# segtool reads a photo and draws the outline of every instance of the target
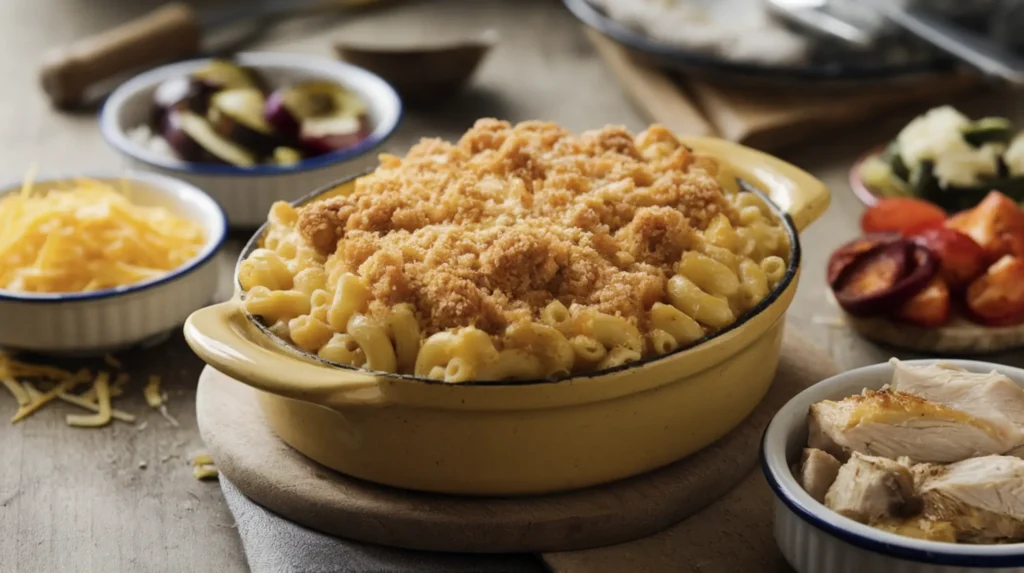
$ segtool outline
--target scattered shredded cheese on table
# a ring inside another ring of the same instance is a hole
[[[151,375],[144,389],[144,394],[147,404],[152,408],[158,408],[163,405],[164,401],[160,393],[160,386],[161,380],[159,376]]]
[[[102,371],[94,375],[87,369],[72,371],[52,366],[25,363],[14,359],[0,350],[0,381],[16,401],[18,407],[11,423],[16,423],[28,417],[56,399],[89,411],[90,415],[67,414],[65,421],[70,426],[77,427],[96,428],[108,425],[113,419],[132,424],[136,421],[136,416],[113,407],[112,399],[123,392],[130,379],[127,372]],[[161,377],[151,374],[143,391],[147,404],[161,414],[171,426],[178,427],[179,423],[167,412],[167,395],[161,392]],[[191,459],[192,473],[196,480],[217,479],[219,475],[212,458],[204,452],[199,452]],[[104,363],[114,369],[123,368],[121,362],[109,354],[102,359]],[[72,393],[77,386],[89,383],[90,388],[84,392]],[[147,469],[148,463],[144,460],[137,463],[138,469]],[[47,386],[45,392],[37,388],[36,383]],[[143,421],[137,428],[141,431],[147,424]],[[167,461],[174,456],[167,455],[160,461]]]
[[[193,476],[198,480],[204,480],[215,479],[219,477],[219,472],[215,466],[214,461],[210,455],[204,452],[198,452],[192,458],[191,463],[193,471]]]
[[[45,292],[50,293],[91,291],[128,285],[155,278],[183,265],[196,256],[205,244],[203,229],[196,223],[176,215],[164,207],[136,205],[125,195],[105,182],[75,179],[72,188],[33,192],[31,181],[27,180],[21,191],[0,198],[0,289],[22,292]]]
[[[69,425],[81,427],[98,427],[108,424],[112,419],[133,424],[137,419],[135,415],[113,407],[112,399],[122,395],[131,378],[127,372],[117,372],[111,382],[111,374],[105,371],[96,376],[84,368],[75,372],[52,366],[20,362],[0,352],[0,381],[15,399],[18,409],[12,419],[13,424],[28,417],[56,399],[91,412],[92,416],[70,415],[65,418]],[[150,376],[144,395],[151,406],[159,409],[170,425],[177,427],[178,423],[166,410],[166,395],[159,395],[160,376]],[[123,368],[121,362],[109,354],[103,358],[104,363],[116,368]],[[153,406],[150,386],[154,384],[160,402]],[[74,389],[83,384],[90,384],[89,390],[79,393],[73,393]],[[47,385],[48,391],[39,391],[33,381]],[[101,390],[106,393],[106,400],[102,399]]]
[[[102,372],[98,375],[94,387],[96,393],[99,412],[91,415],[68,415],[65,420],[69,426],[86,427],[101,427],[109,424],[112,418],[111,408],[110,381],[110,376],[108,372]]]

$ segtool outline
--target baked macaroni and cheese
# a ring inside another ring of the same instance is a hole
[[[376,171],[357,180],[353,191],[295,208],[281,201],[273,206],[262,245],[241,263],[238,273],[246,311],[261,318],[273,332],[299,348],[336,363],[457,382],[461,381],[547,378],[601,370],[674,351],[730,324],[765,298],[786,273],[789,241],[786,231],[756,195],[738,190],[713,157],[699,154],[681,144],[665,127],[655,125],[635,136],[622,127],[607,127],[577,136],[550,122],[526,122],[516,125],[485,118],[455,143],[426,138],[401,158],[384,154]]]

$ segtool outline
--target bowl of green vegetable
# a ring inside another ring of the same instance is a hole
[[[850,186],[860,200],[870,206],[882,198],[897,197],[916,197],[932,202],[951,212],[967,209],[977,205],[991,190],[997,190],[1018,202],[1024,202],[1024,133],[1019,133],[1008,119],[1001,117],[989,117],[971,120],[949,105],[932,109],[909,122],[891,142],[870,151],[854,164],[850,172]]]

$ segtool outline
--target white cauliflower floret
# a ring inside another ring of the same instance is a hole
[[[961,135],[963,129],[970,125],[970,120],[949,105],[930,110],[911,121],[897,136],[897,141],[903,161],[911,169],[917,168],[923,161],[932,160],[943,153],[951,150],[960,149],[967,146]]]
[[[942,186],[973,186],[981,183],[982,178],[996,176],[998,169],[998,157],[1006,146],[996,143],[990,143],[977,148],[972,147],[963,137],[963,131],[971,125],[970,120],[949,105],[930,110],[912,121],[896,136],[902,161],[912,170],[919,168],[924,161],[931,161],[934,165],[934,175]]]
[[[996,177],[998,173],[998,159],[1006,145],[990,143],[976,149],[969,146],[962,150],[950,150],[935,158],[933,173],[943,187],[951,186],[964,187],[975,186],[981,184],[983,179]]]

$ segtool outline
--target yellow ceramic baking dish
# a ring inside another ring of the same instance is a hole
[[[187,321],[184,334],[194,351],[212,367],[259,390],[259,402],[270,426],[288,444],[319,463],[349,475],[396,487],[446,493],[482,495],[523,495],[568,490],[616,480],[664,466],[705,447],[738,425],[764,397],[778,363],[785,313],[795,294],[801,259],[797,233],[825,211],[831,198],[825,186],[806,172],[761,152],[718,139],[682,138],[687,145],[721,158],[744,186],[768,196],[791,237],[790,267],[775,292],[736,324],[672,354],[597,373],[553,381],[473,382],[456,384],[329,364],[293,349],[241,310],[239,298],[195,312]],[[301,204],[351,190],[353,179],[308,196]],[[262,228],[242,252],[242,259],[260,244]]]

